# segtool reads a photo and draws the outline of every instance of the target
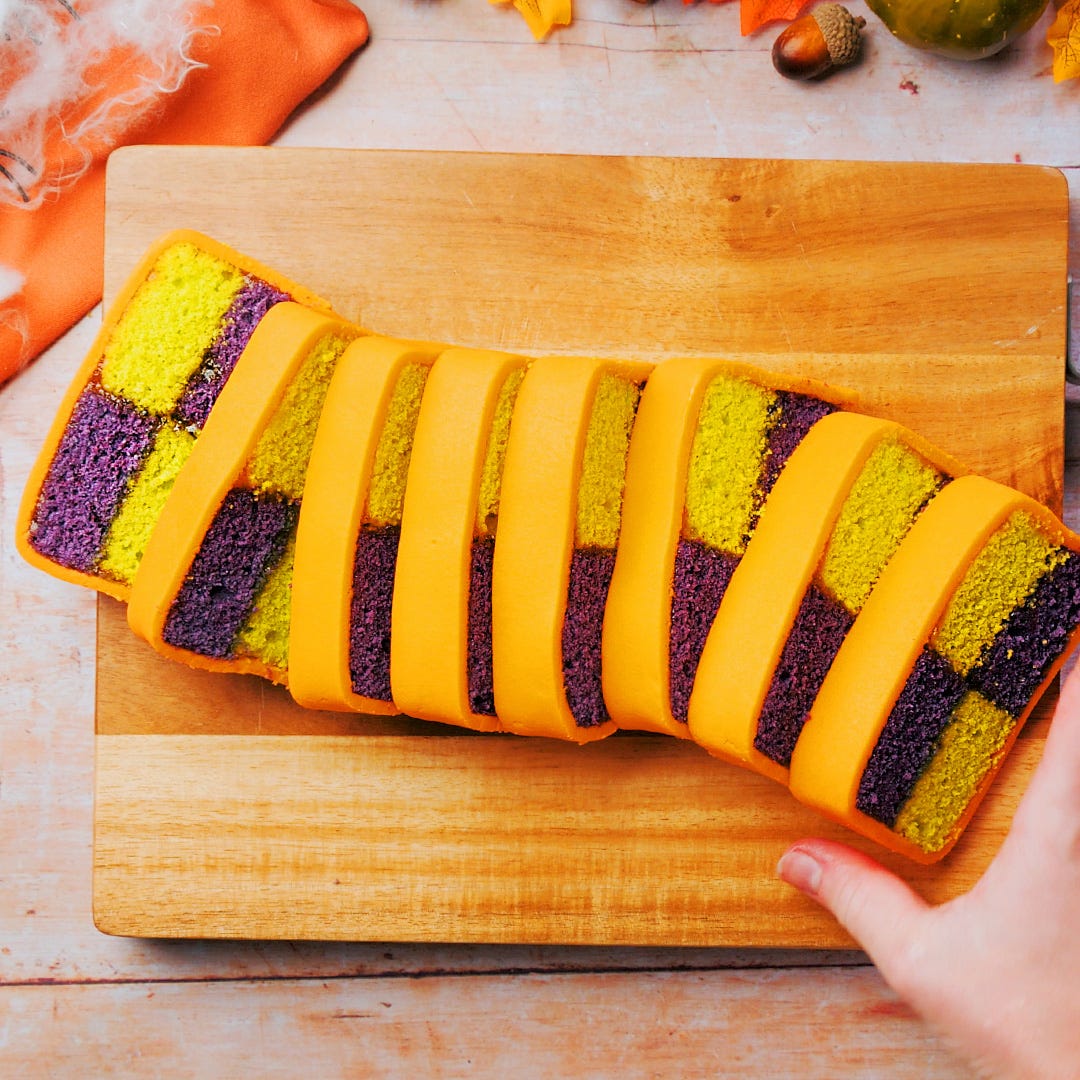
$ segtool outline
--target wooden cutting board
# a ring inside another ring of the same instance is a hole
[[[978,470],[1059,507],[1062,487],[1067,191],[1061,174],[1034,167],[532,156],[407,152],[153,147],[115,153],[108,179],[106,299],[156,235],[178,226],[199,229],[278,268],[328,297],[342,314],[379,332],[520,351],[590,353],[650,359],[685,353],[738,356],[823,377],[864,392],[867,410],[909,424]],[[828,916],[774,878],[773,865],[789,843],[808,833],[843,838],[879,856],[934,902],[970,888],[995,852],[1042,747],[1049,706],[1041,705],[964,838],[942,865],[917,868],[820,820],[771,782],[711,759],[696,747],[659,736],[625,734],[585,747],[505,736],[479,736],[417,721],[305,712],[281,690],[254,678],[208,674],[164,661],[128,632],[121,604],[101,599],[98,637],[94,905],[97,926],[112,934],[160,936],[833,947],[852,943]]]

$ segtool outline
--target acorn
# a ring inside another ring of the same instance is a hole
[[[838,3],[823,3],[791,23],[777,37],[772,50],[773,64],[777,71],[786,78],[804,80],[816,78],[834,69],[850,63],[858,56],[860,45],[860,30],[865,24],[865,18],[852,16],[848,10]]]

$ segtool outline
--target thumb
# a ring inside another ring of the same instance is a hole
[[[904,882],[871,858],[843,844],[817,839],[800,841],[785,853],[776,868],[781,879],[817,901],[856,939],[888,982],[893,983],[893,975],[900,973],[919,926],[930,907]]]

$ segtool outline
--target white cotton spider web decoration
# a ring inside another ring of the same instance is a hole
[[[218,32],[214,26],[195,26],[195,9],[207,12],[210,5],[189,0],[0,0],[0,203],[31,209],[85,172],[96,154],[104,153],[123,142],[125,133],[166,95],[178,90],[191,70],[202,65],[191,57],[192,40],[199,34]]]

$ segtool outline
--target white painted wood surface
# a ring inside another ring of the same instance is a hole
[[[8,1041],[6,1060],[12,1076],[161,1076],[170,1078],[255,1077],[264,1080],[486,1076],[524,1078],[628,1076],[798,1078],[802,1080],[836,1080],[837,1076],[902,1080],[964,1076],[943,1048],[927,1044],[907,1010],[880,992],[873,971],[863,968],[832,973],[829,992],[814,1001],[816,974],[797,969],[755,972],[437,976],[419,979],[325,979],[20,987],[7,990]],[[47,1025],[47,1043],[36,1045],[27,1037]],[[108,1070],[87,1069],[88,1064],[108,1063]]]
[[[11,544],[17,500],[59,395],[88,345],[100,313],[96,311],[0,393],[0,1073],[13,1076],[138,1075],[198,1076],[556,1074],[647,1075],[963,1076],[940,1042],[905,1011],[859,953],[165,942],[112,939],[97,933],[90,918],[94,598],[25,567]],[[775,30],[740,39],[735,4],[575,0],[575,24],[537,45],[516,12],[476,0],[369,0],[372,40],[362,53],[295,115],[276,140],[283,145],[604,153],[1007,162],[1017,160],[1063,167],[1072,193],[1071,268],[1080,277],[1079,83],[1053,85],[1043,22],[1005,55],[976,65],[953,63],[907,50],[870,17],[864,62],[816,85],[788,83],[775,76],[768,56]],[[1068,469],[1065,504],[1074,524],[1080,485]],[[837,228],[868,228],[856,208]],[[319,214],[317,191],[304,212]]]

